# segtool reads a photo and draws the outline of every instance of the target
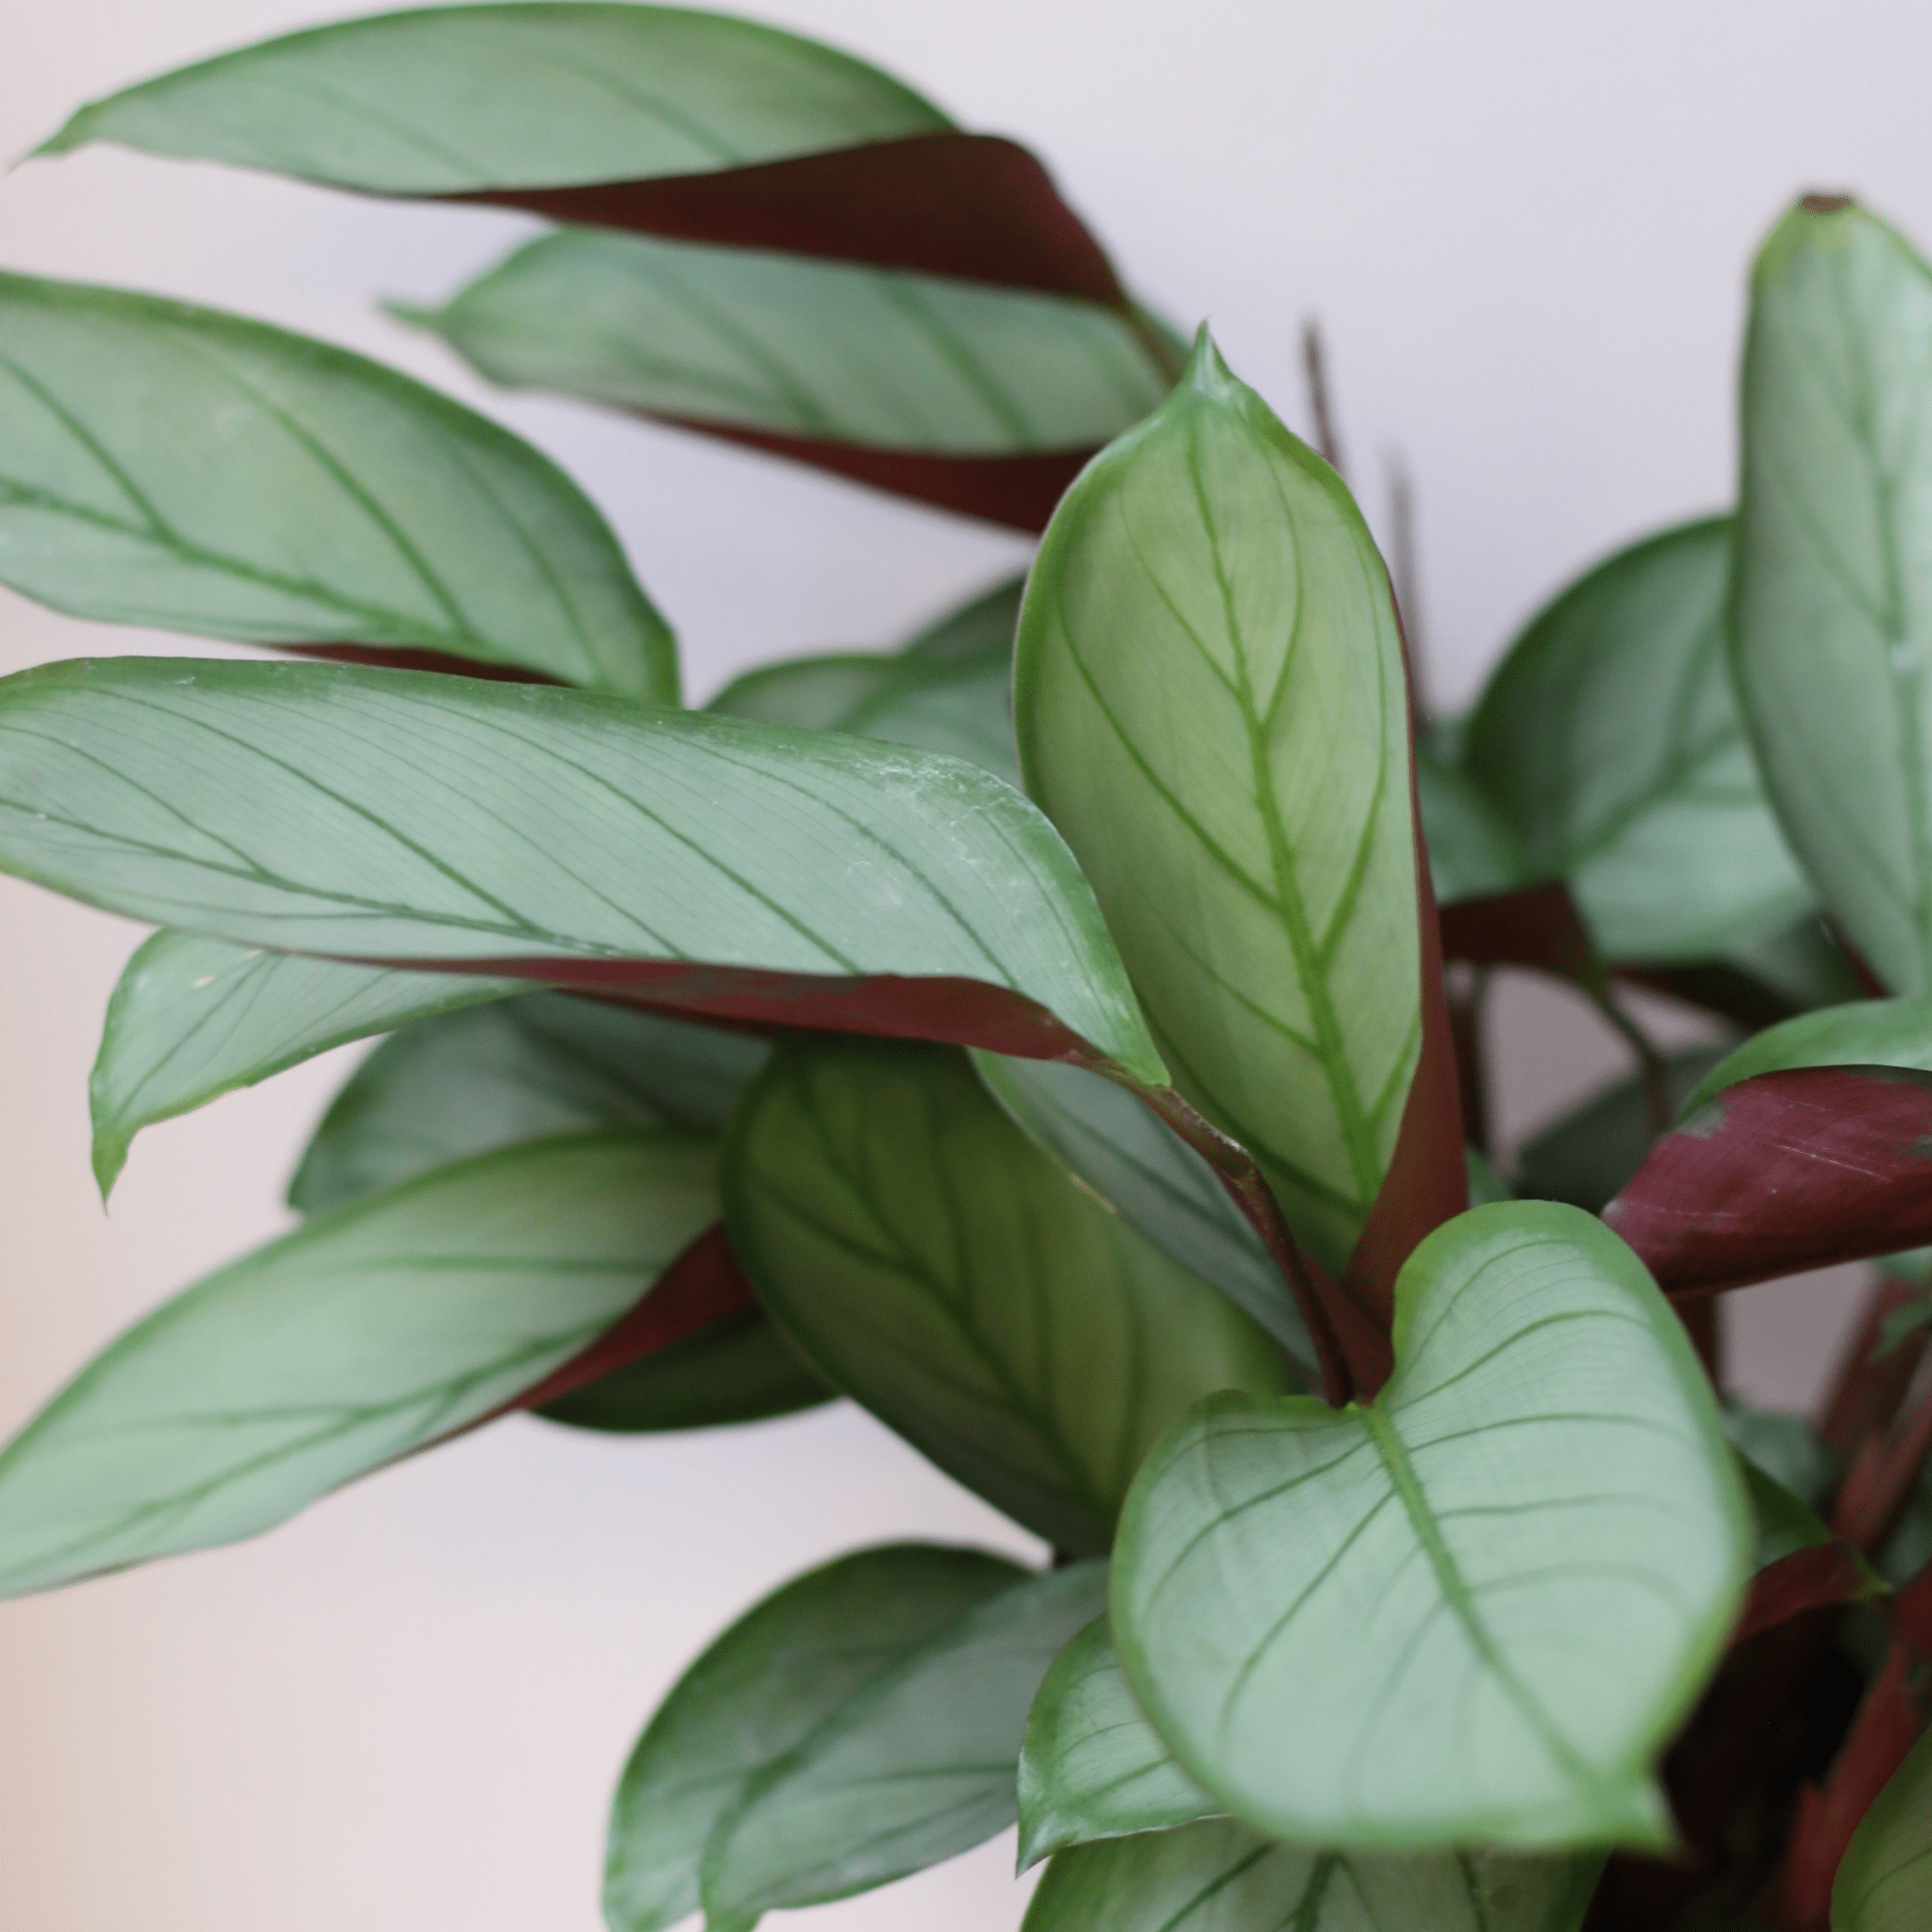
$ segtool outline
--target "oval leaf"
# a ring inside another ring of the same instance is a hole
[[[1831,1890],[1831,1932],[1918,1932],[1932,1917],[1932,1738],[1922,1739],[1871,1806],[1844,1855]]]
[[[1767,1029],[1739,1046],[1706,1074],[1679,1108],[1679,1119],[1688,1118],[1724,1090],[1762,1074],[1804,1067],[1861,1065],[1903,1067],[1932,1073],[1932,998],[1859,1000],[1801,1015]]]
[[[1524,845],[1533,876],[1566,877],[1599,949],[1611,958],[1654,960],[1704,959],[1733,941],[1790,923],[1813,897],[1767,804],[1733,695],[1724,644],[1731,523],[1717,518],[1664,533],[1629,548],[1587,573],[1530,623],[1491,679],[1468,729],[1464,763]]]
[[[1027,787],[1060,828],[1086,869],[1187,1098],[1254,1154],[1303,1242],[1331,1275],[1342,1273],[1390,1166],[1422,1046],[1422,969],[1405,674],[1388,578],[1363,522],[1339,478],[1227,371],[1205,334],[1175,396],[1091,464],[1057,513],[1030,578],[1016,663],[1016,724]]]
[[[392,648],[522,672],[659,704],[677,701],[677,672],[671,634],[634,580],[616,540],[589,500],[550,459],[497,425],[386,367],[318,341],[224,314],[121,291],[0,275],[0,436],[8,473],[0,483],[0,580],[49,606],[85,617],[259,643]]]
[[[1270,1834],[1346,1848],[1671,1842],[1652,1767],[1721,1649],[1741,1597],[1753,1535],[1733,1456],[1684,1329],[1627,1248],[1591,1216],[1552,1203],[1510,1203],[1473,1210],[1435,1233],[1411,1256],[1397,1284],[1396,1373],[1374,1404],[1338,1413],[1306,1398],[1211,1397],[1183,1418],[1148,1460],[1123,1517],[1113,1604],[1114,1635],[1137,1695],[1187,1770],[1237,1816]]]
[[[1899,995],[1932,993],[1932,643],[1925,613],[1932,606],[1932,552],[1924,538],[1932,453],[1916,429],[1932,393],[1932,273],[1900,235],[1855,206],[1831,200],[1794,208],[1769,238],[1757,260],[1744,361],[1742,470],[1732,650],[1740,692],[1776,810],[1833,915],[1885,985]]]
[[[659,1932],[699,1909],[699,1863],[707,1840],[760,1772],[782,1758],[868,1683],[908,1657],[958,1617],[1022,1581],[1026,1573],[1004,1559],[973,1550],[908,1543],[859,1552],[799,1577],[762,1601],[714,1641],[668,1693],[636,1745],[612,1803],[603,1903],[611,1932]]]
[[[1091,894],[1052,826],[1010,787],[956,759],[560,691],[343,667],[120,659],[43,667],[0,682],[0,867],[110,909],[252,943],[392,963],[464,965],[581,987],[633,990],[658,1005],[764,1022],[948,1038],[1008,1052],[1108,1056],[1138,1079],[1164,1085],[1164,1074]]]
[[[318,1221],[210,1276],[136,1325],[100,1356],[0,1454],[0,1593],[16,1594],[174,1553],[231,1541],[267,1529],[347,1481],[489,1415],[543,1380],[619,1319],[716,1214],[713,1143],[659,1132],[574,1137],[482,1157]]]
[[[725,1192],[731,1238],[766,1307],[814,1365],[949,1473],[1064,1550],[1105,1551],[1123,1498],[1148,1446],[1194,1397],[1217,1388],[1280,1389],[1287,1379],[1279,1357],[1249,1320],[1075,1187],[1000,1111],[959,1055],[938,1049],[851,1043],[781,1047],[747,1099],[727,1141]]]
[[[761,1912],[845,1898],[957,1856],[1011,1824],[1017,1816],[1015,1768],[1028,1707],[1055,1654],[1105,1606],[1107,1573],[1104,1564],[1086,1563],[1031,1577],[961,1615],[889,1670],[863,1685],[787,1756],[755,1776],[737,1808],[721,1821],[706,1848],[701,1877],[705,1909],[712,1925],[750,1924]]]

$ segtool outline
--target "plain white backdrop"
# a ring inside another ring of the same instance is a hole
[[[1424,620],[1437,691],[1457,699],[1535,604],[1596,553],[1729,498],[1734,362],[1750,251],[1787,197],[1807,188],[1849,189],[1932,242],[1932,166],[1924,133],[1932,12],[1900,0],[1630,0],[1612,9],[1525,0],[1272,0],[767,1],[756,10],[891,66],[970,125],[1033,142],[1141,291],[1185,325],[1209,317],[1232,363],[1301,426],[1297,330],[1318,312],[1329,338],[1345,451],[1372,520],[1383,515],[1385,462],[1399,450],[1420,491]],[[787,1574],[858,1542],[912,1533],[1026,1544],[866,1419],[845,1409],[719,1437],[624,1443],[514,1423],[346,1493],[259,1542],[0,1609],[0,1932],[593,1931],[603,1803],[631,1738],[659,1692],[715,1629]],[[530,227],[517,216],[382,206],[256,177],[98,150],[0,177],[0,267],[153,289],[275,319],[388,357],[498,415],[565,460],[603,506],[684,641],[689,687],[700,697],[739,665],[822,645],[884,642],[1024,558],[1019,541],[668,432],[486,390],[374,310],[376,296],[441,297]],[[340,1056],[145,1137],[106,1218],[88,1179],[85,1079],[106,998],[136,931],[0,881],[0,1431],[9,1433],[94,1347],[165,1294],[284,1224],[278,1193],[303,1136],[347,1064]],[[220,48],[327,17],[312,0],[8,0],[0,79],[0,152],[23,154],[85,98]],[[1002,1932],[1020,1913],[1008,1840],[901,1889],[803,1916],[800,1926]],[[1757,1291],[1732,1312],[1747,1383],[1765,1397],[1798,1395],[1840,1302],[1811,1286]],[[1519,993],[1507,1118],[1520,1124],[1606,1045],[1557,1063],[1557,994]],[[55,618],[0,591],[0,671],[80,653],[179,646]]]

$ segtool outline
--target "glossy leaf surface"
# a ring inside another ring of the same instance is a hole
[[[732,1241],[765,1306],[812,1363],[949,1473],[1062,1549],[1103,1552],[1141,1458],[1171,1420],[1198,1396],[1215,1389],[1279,1390],[1287,1377],[1279,1357],[1249,1319],[1074,1186],[999,1109],[961,1056],[942,1049],[849,1043],[779,1048],[741,1110],[727,1143],[725,1194]]]
[[[482,1157],[308,1224],[190,1289],[112,1343],[0,1454],[0,1591],[19,1593],[166,1555],[235,1541],[271,1527],[342,1483],[485,1416],[534,1387],[623,1315],[716,1214],[713,1143],[689,1137],[634,1133],[573,1137]]]
[[[341,1091],[311,1141],[290,1188],[290,1203],[305,1214],[321,1212],[459,1158],[521,1141],[598,1127],[672,1125],[720,1133],[768,1050],[756,1039],[557,993],[534,993],[413,1024],[376,1048]]]
[[[703,1863],[703,1901],[711,1924],[747,1924],[762,1911],[843,1898],[956,1856],[1011,1824],[1017,1814],[1016,1768],[1027,1710],[1056,1653],[1105,1606],[1106,1566],[1090,1562],[1031,1577],[959,1617],[887,1672],[866,1683],[788,1756],[764,1771],[708,1841]]]
[[[409,973],[277,954],[178,931],[163,930],[137,949],[109,1001],[101,1046],[90,1081],[94,1172],[104,1196],[112,1189],[137,1133],[347,1042],[515,991],[519,983],[476,975]]]
[[[1707,1292],[1924,1244],[1932,1233],[1932,1073],[1891,1068],[1824,1066],[1769,1073],[1726,1088],[1657,1142],[1635,1177],[1604,1210],[1604,1218],[1636,1250],[1662,1286],[1671,1292]]]
[[[1120,1663],[1107,1622],[1103,1618],[1080,1632],[1056,1658],[1032,1707],[1019,1765],[1020,1865],[1022,1871],[1070,1845],[1174,1827],[1218,1814],[1221,1807],[1180,1767],[1141,1710]]]
[[[1489,684],[1469,727],[1464,762],[1524,845],[1533,875],[1566,877],[1600,951],[1618,959],[1702,959],[1733,940],[1789,923],[1813,897],[1767,804],[1731,689],[1724,639],[1730,521],[1717,518],[1668,532],[1629,548],[1591,571],[1530,623]]]
[[[506,430],[394,371],[326,344],[221,313],[122,291],[0,275],[0,580],[45,604],[84,617],[260,643],[396,648],[507,668],[657,703],[676,702],[675,645],[599,513],[557,465]]]
[[[1388,1172],[1422,1047],[1422,974],[1405,673],[1387,576],[1365,525],[1339,478],[1226,370],[1205,334],[1186,379],[1163,408],[1092,463],[1058,510],[1029,581],[1016,667],[1016,722],[1027,787],[1066,836],[1092,883],[1181,1089],[1194,1105],[1255,1154],[1302,1241],[1330,1274],[1341,1275]]]
[[[1680,1117],[1689,1117],[1724,1089],[1761,1074],[1803,1067],[1857,1065],[1903,1067],[1932,1073],[1932,997],[1905,999],[1864,1000],[1804,1014],[1755,1035],[1712,1067],[1681,1105]]]
[[[1062,1852],[1050,1864],[1024,1920],[1024,1932],[1578,1932],[1601,1862],[1600,1858],[1529,1858],[1483,1850],[1406,1857],[1374,1857],[1272,1842],[1231,1820],[1217,1820]]]
[[[1916,1932],[1932,1919],[1932,1739],[1922,1739],[1867,1811],[1841,1861],[1831,1893],[1832,1932]]]
[[[1932,273],[1902,237],[1855,205],[1808,201],[1790,210],[1765,244],[1756,267],[1744,362],[1742,470],[1733,645],[1737,682],[1768,784],[1786,829],[1834,917],[1883,983],[1900,996],[1932,992],[1932,546],[1926,540],[1932,454],[1918,430],[1932,390]]]
[[[125,659],[49,666],[0,681],[0,868],[112,909],[252,943],[392,963],[464,964],[575,985],[646,991],[655,1004],[774,1023],[940,1036],[1019,1053],[1096,1050],[1157,1084],[1163,1074],[1092,896],[1050,824],[1011,789],[968,764],[842,737],[803,734],[551,689],[335,667]]]
[[[866,1685],[906,1658],[954,1620],[1024,1579],[1018,1566],[978,1551],[908,1543],[868,1550],[835,1561],[788,1584],[749,1611],[713,1642],[669,1692],[638,1742],[619,1785],[610,1818],[603,1905],[612,1932],[658,1932],[699,1909],[699,1864],[707,1840],[761,1772],[782,1759]]]
[[[534,241],[436,311],[404,308],[404,318],[431,328],[485,375],[508,387],[549,391],[703,426],[721,425],[778,435],[946,456],[991,457],[1096,448],[1158,406],[1173,380],[1119,308],[1060,296],[739,247],[716,248],[592,230],[564,230]]]
[[[1124,1512],[1116,1561],[1112,1627],[1136,1694],[1186,1769],[1232,1812],[1269,1833],[1338,1847],[1416,1850],[1477,1841],[1523,1846],[1670,1842],[1653,1765],[1720,1651],[1743,1592],[1752,1526],[1708,1385],[1680,1324],[1625,1246],[1589,1215],[1553,1203],[1510,1203],[1472,1210],[1419,1246],[1397,1282],[1396,1373],[1374,1404],[1338,1412],[1306,1398],[1211,1397],[1190,1412],[1150,1457]]]
[[[1075,1067],[981,1054],[974,1056],[975,1068],[993,1097],[1032,1140],[1141,1234],[1219,1290],[1274,1337],[1306,1370],[1316,1368],[1313,1347],[1288,1284],[1252,1226],[1206,1159],[1178,1138],[1138,1099],[1115,1083]]]

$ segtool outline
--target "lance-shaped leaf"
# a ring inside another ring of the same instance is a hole
[[[1932,273],[1902,237],[1860,208],[1837,199],[1810,199],[1790,211],[1766,242],[1756,266],[1743,377],[1741,491],[1732,644],[1739,690],[1771,793],[1786,829],[1835,919],[1887,988],[1904,996],[1932,991],[1932,455],[1918,428],[1932,393]]]
[[[1228,372],[1204,332],[1186,379],[1172,400],[1092,463],[1057,513],[1028,583],[1016,667],[1016,724],[1027,787],[1066,836],[1094,887],[1183,1092],[1258,1160],[1299,1237],[1331,1275],[1342,1273],[1390,1170],[1422,1050],[1424,985],[1403,657],[1386,572],[1341,481]],[[1439,1186],[1452,1212],[1464,1199],[1458,1134],[1452,1175]]]
[[[1682,1103],[1680,1119],[1696,1112],[1716,1094],[1757,1074],[1803,1067],[1864,1065],[1904,1067],[1932,1073],[1932,997],[1858,1001],[1801,1015],[1755,1035],[1713,1066]]]
[[[1932,1738],[1922,1739],[1868,1809],[1840,1864],[1830,1895],[1831,1932],[1916,1932],[1932,1919]]]
[[[1157,1085],[1165,1077],[1091,894],[1052,826],[1010,787],[963,762],[839,736],[806,734],[548,688],[310,665],[121,659],[44,667],[0,681],[0,867],[110,909],[251,943],[387,963],[450,965],[647,995],[653,1004],[763,1022],[951,1038],[1006,1052],[1103,1056]]]
[[[1141,1235],[1219,1290],[1274,1337],[1306,1370],[1317,1369],[1315,1352],[1290,1287],[1251,1224],[1207,1160],[1174,1134],[1140,1100],[1113,1082],[1072,1066],[975,1054],[974,1066],[993,1097],[1033,1141]]]
[[[48,605],[84,617],[255,642],[421,652],[661,703],[676,702],[678,674],[670,632],[635,582],[616,540],[588,499],[547,458],[497,425],[395,372],[326,344],[221,313],[118,291],[0,275],[0,580]]]
[[[1724,1089],[1656,1143],[1636,1175],[1604,1211],[1604,1218],[1638,1253],[1662,1286],[1673,1293],[1705,1293],[1925,1244],[1932,1235],[1932,1073],[1879,1066],[1822,1066],[1763,1074]]]
[[[1116,1562],[1112,1628],[1136,1694],[1185,1768],[1229,1810],[1268,1834],[1351,1849],[1670,1843],[1670,1824],[1652,1768],[1721,1649],[1741,1597],[1753,1536],[1734,1457],[1685,1329],[1627,1248],[1590,1215],[1552,1203],[1510,1203],[1471,1210],[1417,1248],[1397,1281],[1396,1372],[1374,1403],[1339,1413],[1307,1398],[1210,1397],[1180,1421],[1149,1459],[1124,1510]]]
[[[731,1238],[766,1307],[813,1364],[948,1472],[1064,1550],[1103,1551],[1140,1460],[1169,1422],[1198,1396],[1215,1389],[1279,1390],[1287,1378],[1280,1357],[1250,1320],[1078,1188],[1002,1113],[960,1055],[941,1049],[845,1042],[781,1047],[745,1102],[727,1142],[725,1192]]]
[[[1730,942],[1789,923],[1813,897],[1767,804],[1731,689],[1724,641],[1731,524],[1716,518],[1655,536],[1592,569],[1532,621],[1492,676],[1469,727],[1464,763],[1524,845],[1533,876],[1566,877],[1600,951],[1615,958],[1701,960]]]
[[[1030,1712],[1019,1767],[1020,1867],[1023,1871],[1066,1846],[1174,1827],[1218,1814],[1221,1807],[1182,1770],[1141,1710],[1121,1667],[1106,1620],[1102,1618],[1076,1636],[1053,1663]]]
[[[495,1154],[440,1172],[308,1225],[208,1278],[137,1324],[100,1356],[0,1454],[0,1592],[20,1593],[166,1555],[234,1541],[269,1528],[342,1483],[489,1415],[538,1385],[619,1319],[716,1214],[713,1143],[692,1137],[642,1132],[573,1137]]]
[[[105,1198],[124,1167],[132,1141],[142,1128],[192,1110],[227,1092],[255,1084],[337,1046],[458,1008],[501,998],[518,990],[518,982],[476,975],[409,973],[285,955],[166,929],[146,941],[131,958],[109,1001],[101,1046],[90,1081],[94,1173]]]
[[[414,1024],[379,1046],[343,1087],[313,1137],[290,1187],[290,1203],[305,1214],[321,1212],[459,1158],[522,1141],[596,1127],[672,1125],[720,1133],[769,1050],[757,1039],[567,995],[536,993]]]
[[[715,1641],[671,1690],[641,1736],[621,1779],[610,1815],[604,1894],[605,1916],[614,1932],[658,1932],[700,1909],[699,1861],[708,1837],[762,1771],[783,1758],[867,1684],[905,1659],[959,1616],[1021,1582],[1027,1573],[1004,1559],[974,1550],[906,1543],[859,1552],[801,1576],[763,1600]]]
[[[1375,1857],[1270,1841],[1231,1820],[1217,1820],[1069,1850],[1055,1857],[1032,1900],[1022,1932],[1579,1932],[1602,1863],[1601,1857],[1528,1857],[1481,1850],[1405,1857]]]
[[[1088,1562],[1027,1579],[961,1615],[890,1669],[864,1684],[790,1753],[759,1773],[708,1841],[702,1866],[702,1898],[711,1925],[748,1926],[760,1913],[847,1897],[956,1856],[1011,1824],[1017,1816],[1016,1769],[1027,1711],[1055,1654],[1105,1606],[1106,1566]]]

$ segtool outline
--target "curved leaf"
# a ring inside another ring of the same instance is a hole
[[[1686,1119],[1724,1090],[1761,1074],[1801,1067],[1861,1065],[1905,1067],[1932,1073],[1932,997],[1904,999],[1863,1000],[1800,1015],[1748,1039],[1709,1070],[1680,1106],[1679,1120]]]
[[[1017,1815],[1015,1769],[1027,1710],[1054,1655],[1105,1606],[1106,1566],[1089,1562],[1031,1577],[961,1615],[890,1669],[861,1687],[787,1756],[761,1772],[707,1843],[701,1874],[705,1908],[711,1925],[747,1925],[762,1912],[848,1897],[956,1856],[1011,1824]]]
[[[109,1193],[139,1131],[294,1066],[331,1048],[461,1008],[502,998],[519,989],[517,981],[355,966],[267,952],[186,932],[164,930],[152,936],[132,957],[108,1003],[102,1042],[90,1080],[93,1169],[104,1198]]]
[[[1277,1355],[1248,1319],[1071,1183],[996,1107],[960,1055],[938,1049],[844,1042],[781,1047],[747,1098],[726,1143],[725,1191],[732,1240],[767,1308],[815,1367],[959,1480],[1064,1550],[1105,1551],[1133,1474],[1154,1439],[1195,1396],[1218,1388],[1281,1389],[1286,1375]]]
[[[169,1554],[236,1541],[271,1527],[340,1485],[491,1413],[540,1383],[620,1318],[716,1214],[713,1143],[658,1132],[578,1136],[483,1156],[315,1222],[208,1277],[134,1326],[95,1360],[0,1454],[0,1593],[16,1594]]]
[[[1529,1858],[1479,1850],[1427,1857],[1377,1858],[1269,1841],[1231,1820],[1217,1820],[1062,1852],[1049,1866],[1029,1907],[1022,1932],[1579,1932],[1602,1862],[1599,1857]]]
[[[956,759],[539,687],[338,667],[126,659],[48,666],[0,681],[0,868],[111,909],[251,943],[391,963],[467,966],[580,987],[632,990],[660,1006],[773,1023],[952,1038],[1007,1052],[1106,1055],[1139,1080],[1165,1078],[1092,896],[1051,826],[1010,787]]]
[[[1024,572],[997,584],[933,620],[904,645],[904,654],[932,659],[973,658],[994,652],[1004,657],[1010,667],[1026,578]]]
[[[1624,1244],[1582,1211],[1543,1202],[1473,1209],[1423,1242],[1397,1282],[1396,1373],[1374,1404],[1338,1413],[1306,1398],[1210,1397],[1184,1417],[1148,1459],[1123,1515],[1112,1625],[1134,1691],[1186,1769],[1236,1815],[1268,1833],[1348,1849],[1671,1842],[1652,1766],[1722,1648],[1741,1598],[1752,1541],[1748,1512],[1710,1390],[1680,1324]]]
[[[1660,534],[1625,550],[1589,572],[1531,622],[1490,681],[1468,729],[1464,764],[1523,841],[1534,876],[1566,877],[1600,951],[1618,959],[1699,960],[1731,942],[1789,922],[1812,903],[1812,893],[1769,808],[1732,692],[1724,645],[1731,523],[1714,518]]]
[[[687,1671],[659,1706],[631,1756],[612,1803],[603,1903],[611,1932],[659,1932],[699,1909],[699,1861],[708,1839],[761,1771],[782,1758],[867,1684],[916,1651],[955,1619],[1023,1580],[1026,1573],[1004,1559],[974,1550],[906,1543],[859,1552],[799,1577],[762,1601],[717,1639]]]
[[[1414,756],[1419,808],[1438,906],[1515,892],[1540,876],[1516,833],[1465,772],[1418,743]]]
[[[1932,1915],[1932,1738],[1922,1739],[1867,1811],[1839,1867],[1830,1900],[1832,1932],[1919,1932]]]
[[[1857,207],[1834,200],[1800,204],[1774,229],[1757,261],[1743,376],[1741,486],[1732,656],[1740,696],[1777,813],[1836,921],[1890,991],[1906,996],[1932,992],[1932,682],[1928,677],[1932,553],[1925,541],[1926,490],[1932,486],[1932,453],[1918,431],[1932,386],[1932,273],[1900,235]]]
[[[1107,1621],[1102,1618],[1076,1636],[1058,1657],[1042,1684],[1030,1713],[1019,1764],[1020,1870],[1026,1870],[1045,1857],[1075,1844],[1174,1827],[1218,1814],[1220,1807],[1177,1764],[1140,1707],[1121,1667]]]
[[[615,539],[590,501],[550,459],[497,425],[384,366],[302,336],[154,297],[0,275],[0,580],[42,602],[83,617],[269,644],[392,648],[524,672],[660,704],[677,701],[677,673],[672,635],[635,582]]]
[[[1388,1173],[1421,1052],[1423,976],[1404,662],[1387,577],[1364,524],[1338,477],[1227,371],[1205,335],[1174,397],[1092,463],[1058,510],[1029,580],[1016,664],[1016,722],[1025,780],[1082,861],[1187,1098],[1252,1151],[1301,1239],[1328,1274],[1341,1274]]]
[[[377,1047],[343,1087],[311,1140],[289,1190],[290,1204],[307,1215],[327,1210],[457,1159],[522,1141],[597,1127],[670,1125],[720,1133],[769,1051],[761,1041],[556,993],[537,993],[412,1024]]]

